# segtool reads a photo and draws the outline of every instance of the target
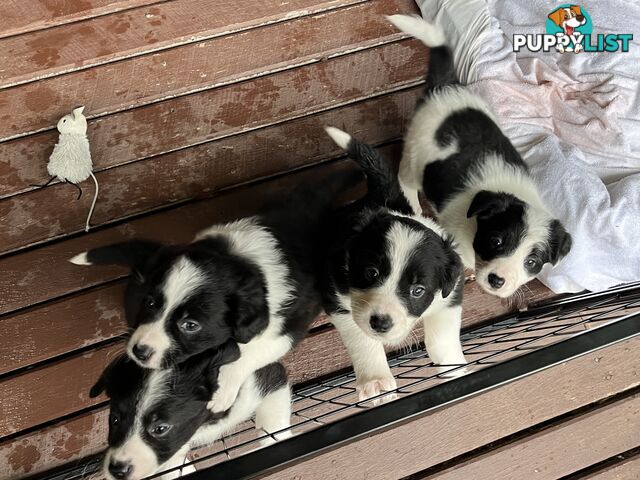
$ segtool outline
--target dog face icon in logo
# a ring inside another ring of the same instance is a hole
[[[580,6],[574,5],[566,5],[555,10],[548,15],[548,18],[556,28],[552,29],[556,31],[549,31],[549,20],[547,23],[547,33],[552,33],[559,37],[559,41],[556,46],[556,50],[561,53],[574,51],[576,53],[583,51],[583,45],[579,42],[575,40],[577,35],[591,32],[583,32],[581,28],[586,25],[589,19],[582,10]]]

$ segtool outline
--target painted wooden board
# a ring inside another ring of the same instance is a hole
[[[640,346],[640,337],[631,339],[553,367],[479,395],[451,405],[390,429],[341,446],[261,478],[272,480],[325,480],[329,478],[347,478],[351,480],[383,480],[399,479],[424,470],[512,434],[617,393],[640,385],[637,368],[629,359]],[[466,477],[458,478],[489,478],[490,477]]]
[[[533,435],[514,442],[424,479],[457,480],[471,478],[490,478],[494,480],[504,480],[518,478],[533,478],[541,480],[554,480],[571,474],[588,466],[640,445],[640,393],[594,410],[565,422],[555,425]]]
[[[2,22],[0,26],[0,38],[20,34],[108,14],[144,5],[151,5],[160,3],[165,0],[37,0],[7,0],[0,3],[0,18]]]
[[[85,105],[85,114],[89,119],[161,100],[212,88],[295,67],[397,40],[402,35],[385,19],[384,14],[416,12],[414,0],[379,0],[321,13],[187,45],[46,79],[9,89],[0,90],[0,141],[45,129],[53,129],[58,119],[77,104]],[[17,182],[22,189],[33,178]],[[359,28],[352,28],[354,17],[358,18]]]
[[[398,90],[421,82],[425,75],[427,51],[412,39],[398,42],[259,78],[191,95],[176,98],[89,121],[88,131],[94,167],[97,171],[256,129]],[[45,167],[58,135],[52,131],[0,143],[0,158],[4,159],[2,166],[0,190],[5,196],[25,190],[38,191],[30,184],[43,184],[50,178]]]
[[[0,321],[0,336],[3,340],[0,344],[0,375],[40,362],[103,342],[126,333],[126,326],[123,315],[122,301],[124,294],[124,282],[119,282],[100,288],[92,289],[85,293],[74,295],[33,308],[22,311],[16,315],[4,317]]]
[[[0,476],[5,480],[16,480],[95,454],[102,450],[106,444],[108,430],[107,425],[107,412],[105,408],[92,412],[86,413],[52,426],[30,433],[11,441],[0,442]]]
[[[640,476],[640,454],[615,464],[609,465],[605,468],[593,473],[583,476],[584,480],[637,480]]]
[[[0,73],[0,88],[74,71],[184,44],[211,38],[284,20],[321,12],[333,8],[359,3],[364,0],[290,0],[286,2],[259,0],[247,3],[240,3],[223,0],[176,0],[146,7],[142,7],[13,37],[0,39],[0,62],[4,67]]]
[[[97,178],[102,187],[92,222],[93,226],[104,224],[197,197],[203,198],[220,189],[281,173],[319,161],[337,150],[323,130],[323,125],[312,118],[299,124],[286,125],[281,128],[255,132],[245,138],[228,137],[216,143],[203,145],[96,173]],[[59,183],[0,201],[0,216],[4,218],[5,229],[0,230],[0,252],[8,252],[51,239],[82,231],[93,196],[93,186],[88,181],[83,183],[86,193],[77,201],[77,190],[71,185]],[[352,114],[324,116],[323,120],[347,125],[352,122],[356,125],[361,121],[368,129],[379,132],[378,141],[400,136],[414,106],[418,91],[377,102],[369,106],[358,106]],[[304,135],[296,138],[283,137],[279,134],[290,131]],[[394,123],[379,122],[378,113]],[[368,114],[358,119],[354,118],[357,112]],[[321,150],[314,145],[327,146],[327,151]]]

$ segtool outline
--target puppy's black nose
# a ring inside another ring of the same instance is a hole
[[[143,362],[147,360],[151,357],[153,353],[153,349],[146,345],[137,344],[133,346],[132,352],[137,359]]]
[[[373,330],[380,333],[384,333],[390,330],[393,325],[393,321],[389,315],[372,315],[370,319],[370,324]]]
[[[112,460],[109,464],[108,469],[111,475],[117,479],[122,480],[126,479],[132,471],[132,465],[128,463],[119,461],[114,461]]]
[[[579,22],[581,22],[586,18],[582,15],[577,15],[576,18]]]
[[[504,284],[505,283],[505,279],[495,274],[491,273],[488,276],[488,281],[492,288],[498,289],[501,288]]]

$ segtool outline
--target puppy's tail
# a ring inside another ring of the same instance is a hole
[[[459,83],[458,82],[451,50],[446,44],[446,38],[442,29],[434,24],[430,24],[420,17],[407,15],[391,15],[386,18],[400,30],[414,37],[430,48],[429,56],[428,71],[426,82],[426,89],[427,93],[436,88]]]
[[[338,145],[354,159],[366,174],[368,191],[367,196],[369,201],[379,206],[385,206],[409,214],[413,213],[402,191],[396,174],[391,164],[374,148],[357,140],[347,133],[334,127],[325,127],[326,132],[334,141]]]

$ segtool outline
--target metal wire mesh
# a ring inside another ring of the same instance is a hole
[[[193,451],[191,455],[191,465],[200,470],[230,459],[234,459],[272,442],[276,438],[295,436],[355,414],[365,409],[425,390],[447,381],[452,377],[458,377],[542,348],[569,338],[640,313],[640,286],[633,285],[604,295],[584,295],[565,301],[554,302],[541,308],[517,313],[494,323],[467,332],[462,335],[462,345],[468,365],[449,365],[446,372],[442,372],[430,359],[425,349],[421,346],[392,356],[388,361],[398,385],[397,390],[363,401],[358,400],[355,385],[355,377],[352,371],[316,382],[294,392],[293,411],[290,428],[270,436],[262,431],[256,430],[253,421],[245,422],[212,445]]]

